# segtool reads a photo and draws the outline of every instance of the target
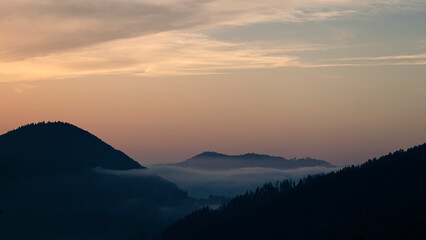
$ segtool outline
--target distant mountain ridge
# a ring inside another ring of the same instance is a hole
[[[0,172],[3,176],[9,173],[13,173],[15,177],[21,174],[33,174],[51,172],[66,172],[93,168],[98,167],[115,170],[124,170],[145,168],[122,152],[114,148],[88,132],[71,124],[62,122],[42,122],[35,124],[31,124],[24,126],[0,136]]]
[[[282,157],[263,154],[249,153],[241,155],[228,155],[220,153],[208,151],[209,152],[204,152],[182,162],[173,164],[175,166],[207,170],[227,170],[239,168],[257,167],[283,169],[292,169],[306,167],[336,167],[326,161],[309,158],[295,159],[286,159]]]

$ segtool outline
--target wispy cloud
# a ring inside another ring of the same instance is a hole
[[[232,2],[220,0],[206,1],[187,0],[161,1],[123,0],[93,0],[89,2],[80,0],[60,1],[51,0],[35,1],[28,0],[12,1],[7,0],[0,3],[0,31],[4,33],[0,39],[0,58],[4,61],[46,55],[55,52],[82,47],[94,44],[118,39],[138,37],[166,31],[181,30],[230,24],[242,25],[270,21],[292,22],[311,21],[321,21],[329,18],[350,15],[370,6],[378,5],[398,5],[402,1],[370,1],[322,0],[298,1],[292,0],[284,1],[270,0],[258,1],[254,0],[248,1],[237,0]],[[405,1],[404,6],[414,4],[419,1]]]
[[[0,81],[14,81],[70,77],[88,74],[101,74],[122,73],[149,76],[158,76],[174,74],[193,74],[218,73],[222,70],[240,68],[264,68],[294,66],[311,66],[297,57],[282,52],[289,47],[268,46],[267,41],[261,45],[252,44],[239,44],[210,39],[208,35],[199,34],[203,29],[234,25],[246,25],[265,22],[299,22],[320,21],[362,13],[379,9],[413,9],[422,2],[417,0],[405,1],[394,0],[390,1],[375,0],[363,1],[335,0],[284,1],[274,0],[237,0],[232,2],[221,0],[200,1],[192,0],[163,0],[154,2],[145,0],[93,0],[89,2],[80,0],[61,1],[51,0],[34,1],[28,0],[10,1],[0,1],[0,31],[3,35],[0,39]]]
[[[316,63],[309,64],[307,63],[300,67],[314,68],[329,67],[351,67],[374,66],[390,66],[395,65],[393,66],[401,65],[399,66],[408,65],[426,65],[426,53],[421,53],[423,54],[405,55],[386,56],[374,57],[355,57],[345,58],[331,59],[325,60],[329,63],[321,64],[314,64]]]
[[[306,68],[320,68],[339,67],[364,67],[385,66],[403,66],[414,65],[412,66],[419,65],[426,65],[426,61],[415,61],[413,62],[387,62],[367,63],[337,63],[317,64],[307,64],[299,66],[299,67]]]
[[[20,81],[55,78],[69,78],[94,75],[117,74],[130,74],[138,76],[151,77],[182,75],[213,74],[221,74],[233,69],[261,69],[283,67],[312,68],[341,67],[378,66],[389,65],[426,65],[426,54],[391,56],[342,58],[325,60],[326,63],[312,62],[297,56],[297,52],[316,51],[324,51],[328,47],[323,45],[301,46],[288,46],[282,47],[274,45],[269,46],[263,42],[239,43],[225,42],[211,39],[204,35],[184,33],[177,31],[171,31],[142,37],[112,41],[72,51],[52,54],[47,56],[31,58],[12,62],[0,63],[0,82],[8,82],[11,78]],[[20,87],[16,92],[20,92],[24,89]]]
[[[201,5],[195,1],[190,4],[186,2],[172,3],[168,5],[154,4],[142,1],[128,0],[119,1],[115,0],[94,0],[89,2],[80,0],[62,1],[48,0],[38,1],[22,0],[20,1],[1,1],[0,6],[0,32],[5,33],[0,40],[0,59],[7,61],[39,56],[43,56],[54,53],[118,39],[129,38],[188,27],[201,24],[206,20],[196,17]]]
[[[266,48],[255,44],[238,44],[212,40],[200,34],[184,34],[177,32],[167,32],[143,37],[119,40],[68,52],[53,54],[47,56],[27,59],[10,63],[2,63],[4,67],[0,69],[0,76],[7,80],[6,76],[23,74],[19,79],[24,80],[49,78],[61,76],[66,77],[72,77],[90,74],[108,74],[129,73],[151,77],[169,75],[208,74],[218,73],[222,70],[231,69],[258,68],[270,68],[297,65],[297,57],[283,54],[287,49]],[[31,79],[26,79],[27,75]]]
[[[415,59],[426,59],[426,53],[421,53],[423,54],[408,55],[390,56],[372,57],[361,57],[343,58],[342,58],[338,60],[349,61],[356,61],[361,60],[365,61],[384,60],[396,60]]]

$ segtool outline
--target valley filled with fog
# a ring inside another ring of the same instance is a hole
[[[309,167],[285,170],[280,169],[255,167],[234,169],[219,171],[212,171],[196,169],[167,165],[153,165],[148,167],[149,172],[160,176],[176,184],[182,189],[187,190],[189,195],[198,198],[206,198],[210,195],[232,197],[245,192],[248,190],[253,190],[267,182],[274,182],[289,179],[297,180],[308,175],[331,172],[341,169],[338,167]],[[132,173],[140,172],[144,174],[147,171],[136,170],[132,170]]]

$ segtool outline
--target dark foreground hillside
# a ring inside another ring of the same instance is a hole
[[[426,144],[405,151],[401,150],[378,159],[370,160],[360,166],[354,166],[346,168],[335,173],[305,178],[297,184],[291,181],[284,181],[278,184],[266,184],[257,190],[235,198],[218,210],[213,210],[206,208],[195,212],[167,228],[162,234],[161,239],[169,240],[180,239],[294,239],[426,239]]]
[[[158,176],[152,174],[138,163],[123,153],[115,149],[90,133],[70,124],[58,122],[54,123],[42,123],[28,125],[0,136],[0,239],[145,239],[161,231],[164,227],[197,208],[197,202],[174,184]]]

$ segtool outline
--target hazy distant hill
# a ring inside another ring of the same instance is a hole
[[[206,170],[225,170],[241,168],[262,167],[260,168],[292,169],[306,167],[334,167],[333,165],[325,161],[308,158],[300,159],[295,159],[289,160],[282,157],[251,153],[240,155],[229,155],[213,152],[204,152],[180,163],[172,164],[176,166],[183,167]]]
[[[31,124],[5,134],[0,137],[0,239],[141,239],[157,232],[166,225],[196,208],[198,203],[193,199],[188,197],[186,192],[180,189],[173,183],[151,173],[135,161],[88,132],[67,123],[47,123]]]
[[[85,169],[90,169],[94,167],[99,167],[117,170],[140,169],[144,167],[120,151],[116,150],[112,147],[88,132],[68,123],[59,122],[31,124],[24,126],[0,136],[0,172],[2,176],[11,175],[15,177],[27,174],[31,175],[50,172],[66,172]]]
[[[426,239],[426,144],[405,151],[401,150],[378,159],[370,160],[360,166],[347,167],[337,172],[307,177],[296,183],[290,180],[283,181],[278,184],[267,184],[253,192],[246,193],[233,199],[218,210],[212,210],[207,208],[195,212],[172,225],[163,233],[162,238],[166,240],[217,239],[307,239]]]

